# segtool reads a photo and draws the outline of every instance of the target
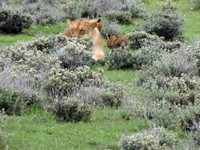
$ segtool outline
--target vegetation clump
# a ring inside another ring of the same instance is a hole
[[[176,139],[175,135],[171,132],[168,131],[164,128],[154,128],[152,129],[146,130],[142,132],[137,133],[129,136],[124,137],[120,142],[120,144],[123,150],[131,150],[146,149],[150,149],[159,150],[167,148],[172,148],[174,147],[176,143]]]
[[[23,15],[22,13],[12,11],[3,9],[0,9],[0,32],[4,33],[15,34],[21,33],[24,29],[28,29],[30,27],[33,22],[31,17],[27,15]]]

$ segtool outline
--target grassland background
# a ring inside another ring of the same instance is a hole
[[[143,120],[139,120],[135,118],[131,118],[130,120],[126,120],[122,117],[122,113],[118,110],[108,108],[106,109],[98,109],[93,112],[91,121],[87,123],[79,122],[81,123],[57,123],[54,116],[42,111],[33,110],[23,116],[16,116],[6,117],[3,129],[6,137],[2,144],[5,149],[7,148],[13,150],[36,150],[63,149],[77,150],[118,149],[118,143],[121,137],[128,134],[136,132],[147,127],[147,121]],[[185,21],[182,31],[183,31],[183,36],[191,42],[193,42],[199,39],[200,31],[200,11],[194,10],[190,0],[177,0],[175,1],[178,11]],[[35,37],[43,35],[44,36],[59,34],[68,25],[65,23],[60,23],[55,25],[37,26],[34,25],[29,29],[23,32],[23,34],[17,35],[0,35],[0,47],[11,46],[16,42],[21,41],[29,41]],[[104,74],[110,82],[118,82],[127,86],[130,87],[133,92],[135,98],[139,98],[142,93],[141,91],[132,87],[133,80],[137,80],[137,76],[136,72],[130,70],[120,71],[108,71],[106,67],[104,67]],[[161,0],[145,0],[145,7],[149,13],[160,8],[160,4]],[[125,35],[131,31],[137,23],[141,23],[141,20],[135,20],[133,25],[127,26],[123,25],[121,34]],[[184,133],[178,131],[174,131],[179,135],[184,137]],[[104,46],[106,47],[105,39],[104,41]],[[95,72],[98,67],[94,67]]]

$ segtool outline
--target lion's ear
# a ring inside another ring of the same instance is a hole
[[[102,19],[100,18],[98,18],[97,23],[103,22],[102,21]]]
[[[70,27],[73,22],[72,20],[68,19],[67,18],[67,22]]]
[[[97,28],[97,22],[90,22],[90,26],[93,30],[96,26]]]

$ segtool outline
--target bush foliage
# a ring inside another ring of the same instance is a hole
[[[193,4],[195,9],[199,9],[200,7],[200,0],[191,0],[191,1]]]
[[[147,20],[147,24],[145,26],[145,30],[149,33],[157,34],[159,36],[163,37],[167,40],[173,39],[178,36],[181,35],[181,27],[183,24],[183,19],[182,19],[176,14],[170,11],[164,11],[162,12],[156,12],[150,16]]]
[[[78,90],[82,87],[89,87],[91,86],[98,87],[103,84],[104,84],[104,80],[101,74],[96,73],[92,72],[89,66],[91,65],[91,51],[90,53],[91,42],[87,40],[79,39],[72,39],[66,38],[61,35],[56,35],[58,36],[42,37],[29,42],[23,43],[17,43],[15,46],[6,48],[1,50],[0,55],[0,64],[1,68],[0,79],[0,85],[11,92],[9,95],[5,93],[7,97],[16,93],[20,93],[16,97],[12,98],[6,98],[2,100],[7,104],[1,106],[8,111],[5,112],[8,114],[15,114],[15,112],[10,112],[10,110],[16,110],[12,107],[20,106],[20,112],[27,108],[27,105],[31,105],[35,106],[38,102],[43,105],[51,102],[52,101],[46,102],[50,99],[63,99],[63,97],[69,96]],[[56,104],[53,101],[52,105]],[[16,112],[17,115],[21,113]],[[43,104],[43,99],[45,101]],[[18,106],[18,101],[20,103]]]
[[[137,133],[129,136],[124,137],[120,142],[120,144],[123,150],[134,150],[143,149],[145,150],[150,149],[159,150],[169,148],[173,148],[176,143],[176,139],[175,135],[171,132],[170,132],[163,128],[155,128],[147,130],[146,130],[142,132]]]
[[[52,109],[53,114],[55,114],[58,120],[61,121],[65,121],[67,122],[72,121],[76,122],[83,121],[89,121],[91,113],[91,112],[87,105],[86,105],[76,98],[73,98],[69,97],[67,98],[65,100],[65,98],[61,101],[56,102],[53,108]]]
[[[143,2],[141,0],[133,1],[135,2],[128,0],[109,0],[111,1],[103,0],[88,0],[84,1],[80,0],[69,0],[65,1],[59,0],[55,1],[35,0],[23,0],[21,1],[16,1],[14,6],[13,1],[4,1],[0,2],[1,5],[8,7],[13,10],[17,10],[21,12],[21,13],[25,13],[31,15],[32,15],[34,22],[39,25],[52,24],[59,22],[64,21],[68,18],[73,20],[81,17],[88,18],[104,17],[106,13],[110,12],[111,11],[115,11],[118,13],[116,14],[109,14],[120,22],[122,23],[129,24],[131,23],[133,18],[138,17],[144,17],[146,13],[145,11]]]
[[[11,33],[15,34],[20,33],[23,31],[21,30],[27,29],[31,26],[32,22],[33,22],[30,16],[24,15],[22,13],[10,11],[8,10],[0,9],[0,32],[7,33]]]

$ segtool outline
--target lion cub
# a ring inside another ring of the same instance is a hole
[[[126,37],[115,35],[114,34],[112,35],[108,34],[106,35],[107,39],[107,43],[108,47],[113,51],[111,52],[114,52],[116,48],[123,47],[127,46],[128,47],[128,51],[130,51],[130,47],[128,38]]]
[[[103,44],[101,34],[100,32],[102,25],[101,19],[95,19],[89,20],[82,18],[81,18],[74,21],[68,19],[67,22],[69,24],[69,28],[66,28],[64,31],[64,35],[68,36],[69,37],[87,38],[91,39],[92,43],[93,41],[92,52],[92,58],[96,60],[99,59],[104,58],[105,56],[103,48]]]

